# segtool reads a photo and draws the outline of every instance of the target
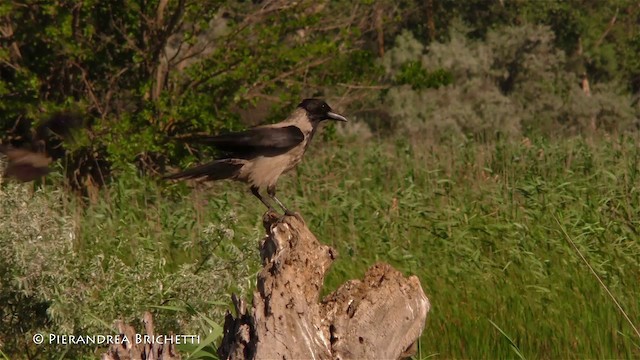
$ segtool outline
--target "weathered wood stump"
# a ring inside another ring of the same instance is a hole
[[[290,216],[279,219],[273,214],[267,213],[263,219],[267,235],[261,244],[263,267],[260,273],[251,311],[241,299],[233,297],[236,317],[228,313],[225,319],[223,340],[218,353],[224,359],[396,359],[411,355],[413,348],[423,329],[430,304],[421,287],[418,278],[413,276],[407,278],[387,264],[376,264],[367,271],[363,280],[351,280],[319,302],[319,297],[326,272],[338,254],[331,247],[321,244],[305,225],[301,218]]]

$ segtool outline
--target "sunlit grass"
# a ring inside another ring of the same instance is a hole
[[[361,277],[367,268],[378,261],[388,262],[403,272],[417,275],[432,305],[416,358],[631,358],[640,356],[640,340],[565,238],[564,229],[637,326],[640,321],[640,149],[633,138],[591,140],[533,141],[487,145],[468,143],[434,146],[407,139],[339,139],[328,143],[319,141],[310,149],[304,162],[292,173],[280,179],[278,197],[301,214],[321,241],[338,249],[339,256],[326,279],[325,295],[347,280]],[[251,276],[259,269],[258,242],[264,233],[260,218],[265,209],[242,184],[224,183],[192,188],[183,183],[170,184],[135,175],[133,170],[125,172],[102,193],[98,203],[82,207],[71,200],[65,206],[77,222],[76,256],[90,258],[100,253],[116,254],[125,264],[134,265],[140,249],[164,257],[163,271],[172,272],[184,264],[200,263],[215,255],[216,273],[225,277],[207,284],[193,284],[192,292],[203,286],[217,294],[211,301],[220,301],[220,294],[238,291],[248,298],[254,285]],[[228,308],[215,302],[216,313],[193,307],[193,311],[221,324],[223,319],[211,316]],[[216,237],[229,240],[205,243],[199,242],[206,231],[223,231]],[[172,311],[156,311],[158,316],[176,316]],[[244,269],[236,281],[234,269]],[[159,326],[172,323],[158,319]]]
[[[361,276],[368,267],[378,261],[387,261],[404,272],[418,275],[433,305],[421,343],[424,352],[447,358],[502,358],[520,356],[527,358],[628,358],[640,355],[639,341],[628,324],[569,245],[554,217],[559,220],[633,319],[640,319],[639,291],[637,285],[640,275],[640,193],[640,151],[632,138],[619,139],[547,141],[479,145],[472,142],[448,146],[431,146],[403,139],[371,141],[344,140],[312,147],[305,161],[292,176],[283,177],[279,187],[282,199],[302,213],[310,227],[322,241],[337,248],[340,255],[328,276],[326,294],[348,279]],[[260,226],[255,222],[263,208],[241,186],[219,185],[209,191],[210,196],[229,199],[225,206],[246,215],[243,233],[252,233]]]
[[[325,242],[337,247],[341,256],[335,264],[328,280],[329,291],[348,278],[359,276],[375,261],[387,261],[405,272],[418,274],[433,306],[421,344],[425,352],[447,358],[503,358],[516,356],[514,344],[525,358],[628,358],[640,355],[639,341],[628,324],[564,238],[562,230],[554,220],[556,216],[633,319],[639,322],[640,243],[638,233],[640,222],[639,170],[640,152],[633,139],[603,140],[591,144],[576,139],[551,143],[522,143],[481,146],[472,143],[434,149],[417,143],[372,143],[358,147],[326,148],[318,151],[322,160],[309,161],[300,168],[297,179],[289,180],[299,195],[296,200],[311,227]],[[509,342],[493,325],[497,325],[514,340]]]

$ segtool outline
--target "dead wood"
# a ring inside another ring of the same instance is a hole
[[[242,299],[232,296],[236,317],[227,312],[224,325],[224,336],[218,352],[222,359],[394,359],[411,356],[415,351],[415,344],[423,330],[430,304],[415,276],[405,277],[388,264],[380,263],[373,266],[366,272],[363,280],[350,280],[320,301],[320,295],[325,275],[337,255],[335,250],[319,242],[299,216],[287,216],[281,219],[273,213],[267,213],[263,220],[267,234],[260,245],[263,268],[258,276],[257,286],[251,309]],[[181,359],[172,344],[138,344],[130,342],[126,344],[114,345],[102,356],[102,360]],[[117,322],[118,332],[132,340],[136,333],[132,326]],[[146,312],[143,320],[147,334],[153,336],[154,332],[151,315]]]
[[[227,314],[224,326],[224,337],[218,352],[222,359],[395,359],[409,356],[423,329],[430,304],[421,287],[418,278],[413,276],[407,278],[387,264],[376,264],[367,271],[363,280],[351,280],[319,302],[324,276],[337,255],[335,250],[328,246],[321,244],[305,225],[301,218],[288,216],[280,220],[268,212],[263,220],[267,235],[261,245],[263,268],[259,275],[252,308],[248,309],[243,300],[233,297],[236,315]]]

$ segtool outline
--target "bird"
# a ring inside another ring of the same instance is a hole
[[[225,133],[213,136],[201,136],[195,140],[210,145],[222,153],[216,160],[163,177],[170,180],[187,179],[202,179],[212,181],[228,179],[249,184],[251,192],[271,211],[276,211],[260,192],[266,190],[267,194],[283,210],[285,215],[296,215],[276,197],[276,185],[280,176],[296,167],[302,159],[320,123],[326,120],[346,122],[346,117],[332,111],[331,107],[322,99],[310,98],[303,100],[287,118],[278,123],[253,127],[245,131]]]
[[[7,158],[7,164],[4,173],[4,177],[11,177],[23,182],[27,182],[35,180],[49,173],[52,160],[47,154],[23,148],[15,148],[3,145],[0,145],[0,153],[4,154]]]
[[[26,123],[29,127],[19,138],[23,138],[20,147],[0,143],[0,153],[6,157],[7,162],[4,172],[4,177],[13,178],[22,182],[30,182],[46,175],[51,171],[51,165],[53,161],[62,158],[66,155],[65,143],[73,141],[75,133],[83,126],[84,118],[80,113],[69,111],[59,111],[52,114],[31,131],[30,126],[30,121]]]

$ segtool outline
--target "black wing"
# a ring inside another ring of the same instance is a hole
[[[251,129],[245,131],[223,134],[215,136],[194,138],[194,140],[203,143],[212,145],[223,152],[241,154],[249,153],[260,150],[267,151],[287,150],[298,145],[304,141],[304,134],[297,126],[275,127],[265,126]]]

